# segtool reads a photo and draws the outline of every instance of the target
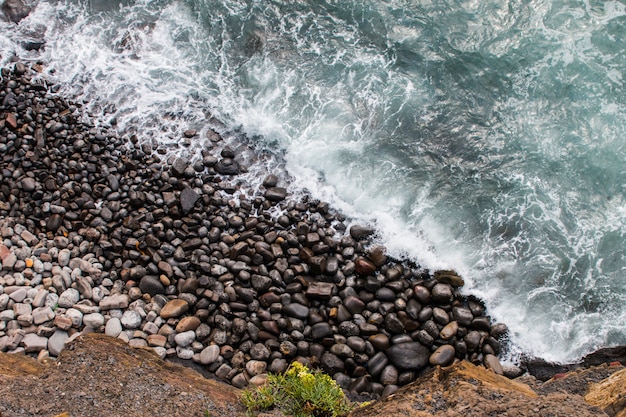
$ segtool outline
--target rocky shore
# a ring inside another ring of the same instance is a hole
[[[374,230],[366,226],[352,225],[324,202],[290,196],[281,178],[269,172],[258,190],[243,190],[237,175],[245,169],[239,157],[213,129],[205,133],[212,145],[199,157],[168,157],[167,152],[89,125],[76,106],[53,94],[54,89],[39,73],[43,66],[18,64],[2,71],[0,95],[0,258],[0,352],[24,352],[42,359],[59,356],[66,343],[83,333],[102,332],[127,342],[132,347],[151,347],[159,356],[191,360],[237,388],[263,383],[266,372],[282,372],[295,360],[323,369],[349,393],[384,396],[413,381],[428,367],[445,366],[464,359],[514,377],[518,369],[504,370],[497,358],[507,327],[492,322],[480,300],[465,297],[458,291],[464,282],[453,270],[430,273],[417,266],[387,258],[384,247],[370,243]],[[191,129],[182,135],[181,142],[199,135]]]

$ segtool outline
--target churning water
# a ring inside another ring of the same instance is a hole
[[[264,162],[272,168],[285,167],[294,179],[293,190],[307,189],[317,198],[327,200],[355,219],[374,222],[392,255],[408,257],[429,268],[454,267],[466,277],[466,291],[484,297],[493,316],[509,325],[515,353],[526,352],[549,360],[572,361],[599,347],[626,343],[626,5],[621,1],[573,0],[288,0],[155,0],[92,1],[41,0],[32,13],[18,24],[0,22],[0,63],[7,65],[15,55],[26,61],[42,59],[63,93],[81,103],[100,124],[114,124],[121,133],[164,146],[178,143],[185,128],[208,129],[210,115],[225,124],[213,128],[243,133],[260,153],[273,155]],[[45,39],[45,49],[27,52],[24,41]],[[206,145],[201,138],[190,147],[194,152]]]

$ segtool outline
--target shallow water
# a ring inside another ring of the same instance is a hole
[[[244,133],[264,159],[255,169],[286,167],[293,180],[293,191],[306,189],[359,220],[375,223],[392,255],[411,258],[427,268],[454,267],[467,278],[466,291],[487,299],[491,314],[511,327],[512,359],[521,351],[558,361],[572,361],[601,346],[626,344],[626,279],[625,137],[626,7],[619,1],[349,1],[257,1],[249,0],[86,1],[41,1],[29,17],[17,24],[0,23],[0,63],[6,66],[14,54],[25,60],[45,60],[47,72],[60,84],[60,92],[76,99],[102,125],[112,124],[124,135],[164,146],[180,143],[184,129],[197,128],[202,135],[188,150],[196,153],[208,145],[203,134],[210,126],[224,132]],[[24,51],[22,41],[45,38],[45,51]],[[213,116],[225,125],[207,122]],[[230,141],[242,140],[240,135],[232,134]]]

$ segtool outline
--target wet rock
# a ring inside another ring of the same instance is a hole
[[[450,285],[453,287],[461,287],[465,284],[463,278],[458,275],[455,271],[449,270],[439,270],[434,273],[434,278],[441,283]]]
[[[21,0],[5,0],[2,6],[2,10],[6,17],[12,22],[17,23],[26,17],[30,14],[31,8],[26,3]]]
[[[219,174],[232,176],[239,174],[240,169],[238,163],[234,159],[228,158],[224,158],[215,164],[215,169]]]
[[[287,194],[287,190],[285,188],[279,187],[270,187],[265,193],[265,197],[267,200],[276,202],[281,201],[285,199]]]
[[[360,257],[355,260],[355,266],[357,273],[364,276],[371,275],[375,272],[377,268],[376,267],[372,262],[367,259],[363,257]]]
[[[451,285],[438,283],[432,288],[431,295],[434,302],[443,305],[451,303],[453,299],[453,293]]]
[[[361,240],[366,238],[370,236],[374,233],[375,229],[370,227],[363,226],[357,225],[355,225],[350,228],[350,236],[356,240]]]

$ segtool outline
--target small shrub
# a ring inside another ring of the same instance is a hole
[[[331,377],[318,370],[313,371],[298,362],[294,362],[284,374],[269,374],[266,384],[261,387],[245,390],[242,396],[242,400],[247,409],[250,416],[258,412],[276,408],[285,414],[297,417],[336,417],[346,415],[353,407],[346,398],[341,389]]]

